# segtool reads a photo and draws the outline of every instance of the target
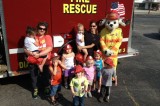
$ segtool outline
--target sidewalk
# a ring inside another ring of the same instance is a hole
[[[148,15],[146,14],[153,15],[160,15],[160,10],[156,11],[150,10],[150,12],[149,14],[149,10],[139,10],[135,9],[134,12],[134,14],[144,14]]]

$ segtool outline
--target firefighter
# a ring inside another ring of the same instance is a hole
[[[122,24],[120,20],[118,12],[114,11],[111,11],[110,13],[106,15],[106,18],[104,22],[105,26],[106,27],[102,29],[100,33],[100,42],[101,48],[104,54],[106,54],[106,56],[113,60],[113,62],[115,70],[116,70],[118,58],[116,57],[118,57],[118,53],[120,45],[121,45],[123,36],[122,34],[122,30],[123,29],[119,28],[119,24]],[[123,24],[125,24],[124,22]]]

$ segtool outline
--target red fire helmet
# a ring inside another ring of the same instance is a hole
[[[92,56],[88,56],[86,59],[86,61],[90,60],[94,60]]]
[[[107,58],[104,60],[104,64],[105,63],[113,67],[114,67],[113,60],[109,58]]]
[[[67,44],[64,48],[64,50],[71,49],[72,49],[72,46],[69,44]]]
[[[77,53],[75,57],[75,59],[79,62],[83,63],[84,61],[84,57],[81,53]]]
[[[81,65],[79,65],[75,66],[74,74],[75,73],[77,73],[85,71],[84,70]]]
[[[106,19],[109,20],[115,20],[119,19],[119,13],[115,10],[110,11],[106,16]]]
[[[60,56],[56,53],[52,53],[51,56],[51,58],[58,57]]]
[[[100,54],[98,55],[102,56],[102,52],[99,50],[94,51],[95,54]]]

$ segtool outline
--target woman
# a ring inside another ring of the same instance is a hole
[[[94,51],[98,50],[100,48],[99,44],[100,45],[99,43],[100,37],[98,34],[98,30],[97,25],[95,21],[91,21],[93,22],[90,22],[90,27],[89,31],[86,31],[84,35],[85,42],[85,46],[78,46],[78,48],[81,52],[82,49],[87,49],[88,53],[88,56],[94,56]]]
[[[36,58],[43,57],[41,56],[46,56],[47,54],[48,58],[47,56],[47,60],[43,68],[43,72],[41,73],[43,84],[45,87],[49,87],[50,83],[49,85],[49,77],[50,79],[49,70],[49,62],[51,55],[52,48],[53,46],[52,39],[50,35],[47,35],[48,25],[46,22],[39,22],[37,26],[37,33],[36,38],[38,39],[39,43],[39,47],[41,52],[36,54],[34,54],[35,59]],[[31,75],[32,82],[32,86],[34,90],[33,91],[33,98],[36,99],[38,95],[38,90],[37,83],[38,85],[37,80],[39,75],[39,71],[37,65],[32,65],[34,64],[30,65],[31,69],[30,71]],[[24,52],[28,55],[33,55],[33,54],[32,52],[27,50],[27,49],[24,48]]]

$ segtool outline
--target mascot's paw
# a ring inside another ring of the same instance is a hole
[[[113,55],[113,51],[112,51],[108,49],[104,51],[105,55],[109,56]]]
[[[103,19],[99,21],[99,26],[103,26],[105,24],[106,20],[107,19]]]

